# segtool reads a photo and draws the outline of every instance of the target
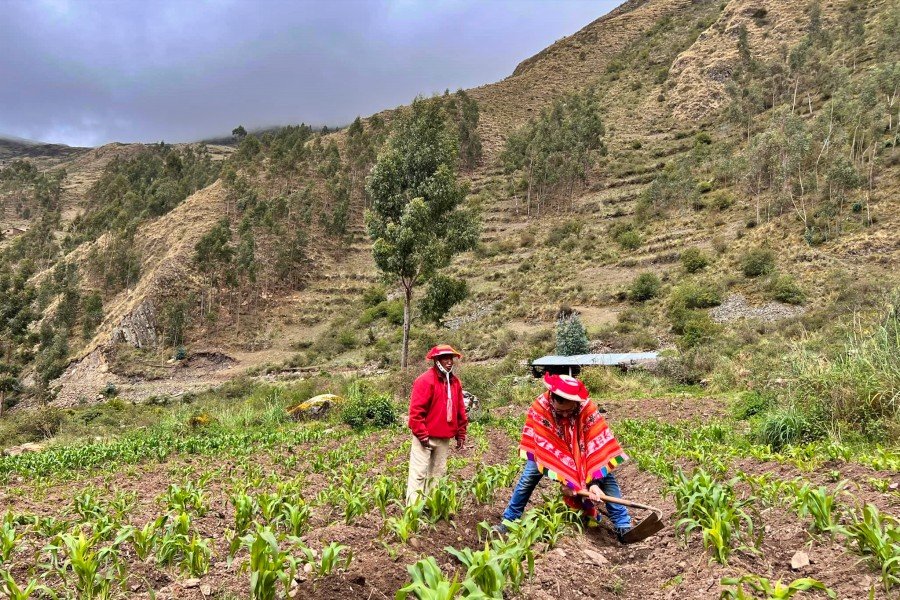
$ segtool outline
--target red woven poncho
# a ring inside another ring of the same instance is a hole
[[[581,404],[578,414],[563,418],[558,417],[551,404],[550,393],[546,392],[536,398],[528,412],[519,447],[521,456],[536,463],[542,473],[576,491],[585,489],[591,481],[605,477],[628,458],[612,434],[605,420],[593,402],[589,400]],[[566,502],[571,506],[591,511],[593,504],[566,497]]]

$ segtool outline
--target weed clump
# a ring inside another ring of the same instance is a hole
[[[347,400],[341,413],[341,420],[355,429],[361,429],[367,426],[373,426],[379,428],[388,427],[396,423],[397,419],[395,408],[390,395],[386,394],[368,394],[357,384],[352,384],[347,395]]]
[[[680,260],[682,267],[686,273],[695,273],[705,268],[709,263],[709,258],[707,254],[700,249],[691,247],[681,253]]]

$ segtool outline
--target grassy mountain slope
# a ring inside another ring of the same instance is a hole
[[[767,64],[790,52],[809,30],[809,8],[802,3],[730,1],[726,2],[632,1],[521,63],[507,79],[468,91],[479,105],[484,158],[464,176],[470,181],[470,203],[483,211],[482,247],[457,259],[450,271],[468,282],[471,295],[449,313],[450,330],[423,325],[414,332],[414,353],[438,338],[453,338],[474,361],[545,351],[561,304],[579,311],[597,348],[642,349],[673,347],[681,335],[673,333],[665,297],[686,280],[678,260],[688,247],[704,250],[710,263],[701,274],[701,284],[717,287],[723,299],[742,296],[752,308],[777,313],[784,305],[773,301],[773,279],[741,276],[741,261],[749,251],[765,245],[774,251],[777,270],[803,289],[805,304],[787,311],[801,330],[811,323],[795,320],[799,311],[821,321],[846,313],[854,302],[869,303],[891,279],[897,261],[896,148],[887,148],[881,155],[876,185],[856,187],[847,203],[866,205],[862,213],[843,210],[841,234],[810,246],[795,210],[780,208],[760,218],[760,204],[772,205],[771,191],[755,192],[742,167],[724,165],[725,158],[749,156],[740,126],[728,114],[728,85],[740,68],[739,39],[743,30],[754,61]],[[308,164],[285,162],[270,131],[259,155],[246,143],[229,159],[237,177],[197,191],[170,211],[142,222],[133,233],[133,246],[140,258],[140,279],[112,292],[103,291],[103,319],[85,341],[69,340],[66,372],[54,385],[63,406],[92,399],[110,384],[130,398],[187,391],[186,379],[199,387],[246,370],[295,370],[313,367],[371,369],[393,364],[397,337],[390,297],[373,318],[363,295],[378,283],[362,221],[365,200],[359,183],[365,172],[355,172],[340,233],[330,225],[339,205],[329,183],[327,150],[332,142],[345,165],[354,153],[346,131],[304,138],[301,145],[318,157]],[[505,139],[561,96],[594,86],[606,128],[605,152],[567,196],[549,195],[536,208],[528,205],[520,175],[502,169]],[[141,147],[113,145],[84,152],[53,165],[67,169],[57,239],[64,240],[67,224],[102,201],[91,190],[115,156],[137,156]],[[210,282],[226,273],[204,272],[195,260],[196,244],[228,215],[232,245],[238,249],[247,202],[253,207],[254,255],[259,266],[227,285]],[[888,2],[845,2],[823,5],[819,19],[837,31],[850,14],[861,22],[867,41],[852,56],[837,46],[829,60],[852,64],[851,80],[882,64],[875,39],[893,6]],[[113,230],[42,263],[31,281],[45,281],[61,258],[79,266],[84,293],[99,288],[89,274],[91,248],[105,249],[121,232]],[[300,280],[286,284],[274,274],[275,259],[299,213],[307,239]],[[678,203],[647,215],[647,198],[667,172],[688,173],[678,185],[690,189]],[[646,303],[629,302],[628,289],[637,274],[650,271],[661,278],[660,298]],[[800,118],[811,123],[826,105],[828,97],[816,83],[804,83]],[[228,355],[225,362],[166,362],[178,344],[190,351]],[[729,335],[747,338],[760,326],[740,321],[724,326]],[[170,324],[180,322],[177,343],[165,337]],[[215,160],[224,159],[229,149],[211,148]],[[632,243],[622,244],[621,233],[632,228]],[[377,116],[390,125],[392,110]],[[708,180],[712,191],[696,192]]]

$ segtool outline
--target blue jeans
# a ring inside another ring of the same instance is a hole
[[[503,516],[504,520],[514,521],[520,518],[533,492],[543,477],[535,462],[530,460],[526,462],[525,467]],[[606,502],[606,508],[614,527],[619,528],[631,528],[631,518],[625,506]],[[600,487],[603,493],[609,496],[621,498],[622,494],[614,475],[610,473],[600,481]]]

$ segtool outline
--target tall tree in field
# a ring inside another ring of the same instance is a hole
[[[472,248],[477,242],[480,228],[477,215],[460,207],[467,190],[457,180],[458,139],[455,129],[450,127],[440,98],[427,99],[417,98],[396,122],[392,136],[388,140],[368,178],[367,190],[372,202],[366,216],[367,229],[373,241],[373,253],[376,265],[387,278],[394,280],[404,294],[404,318],[401,357],[401,368],[407,367],[413,293],[417,285],[427,280],[437,271],[447,266],[455,254]]]

